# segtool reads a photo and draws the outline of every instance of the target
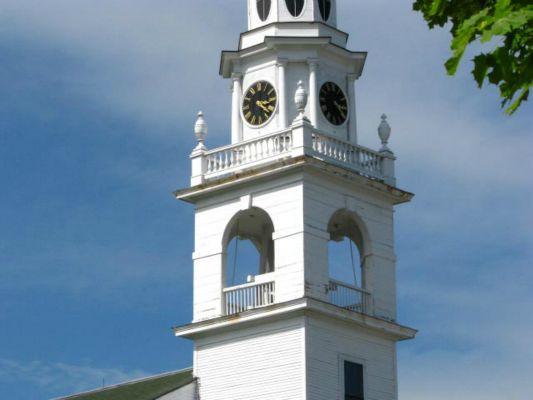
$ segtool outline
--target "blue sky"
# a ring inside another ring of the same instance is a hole
[[[0,0],[0,289],[0,392],[8,399],[44,399],[94,387],[123,380],[191,365],[191,345],[173,337],[169,327],[191,321],[192,208],[173,199],[170,192],[189,183],[189,154],[194,145],[192,130],[196,112],[202,108],[211,127],[207,143],[211,148],[229,142],[230,83],[218,77],[219,51],[236,48],[238,35],[246,26],[244,0],[110,0],[103,3],[85,0]],[[382,112],[388,113],[393,130],[391,146],[398,156],[399,185],[417,195],[413,203],[399,207],[396,213],[400,322],[420,329],[418,340],[400,344],[400,396],[409,400],[470,399],[524,399],[532,393],[533,273],[531,266],[533,244],[532,179],[532,109],[529,103],[512,118],[503,115],[495,89],[477,90],[466,66],[455,78],[446,77],[442,65],[448,54],[448,33],[428,30],[407,0],[340,0],[339,26],[351,34],[350,48],[369,51],[368,63],[358,86],[358,109],[362,144],[378,148],[376,129]]]

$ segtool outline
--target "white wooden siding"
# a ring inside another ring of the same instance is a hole
[[[304,318],[300,317],[287,321],[261,324],[253,328],[235,330],[229,333],[216,335],[197,340],[195,346],[195,374],[199,379],[199,391],[201,400],[305,400],[304,326]]]
[[[365,400],[397,400],[396,388],[397,380],[395,365],[395,343],[391,341],[374,334],[366,333],[361,329],[336,320],[313,317],[308,317],[306,324],[306,346],[308,394],[308,400],[343,399],[343,359],[364,363],[365,395]]]

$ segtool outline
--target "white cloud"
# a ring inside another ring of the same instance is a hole
[[[532,376],[530,338],[533,327],[528,313],[533,302],[527,282],[531,282],[530,254],[516,250],[533,244],[533,212],[528,201],[532,193],[533,145],[531,137],[532,115],[530,103],[510,119],[499,109],[496,89],[488,87],[478,91],[466,65],[455,78],[446,77],[442,64],[448,55],[449,35],[443,30],[429,31],[420,16],[411,11],[411,1],[340,1],[340,27],[351,32],[350,48],[370,51],[365,73],[358,84],[359,123],[363,143],[375,148],[378,144],[376,130],[381,112],[388,112],[393,130],[391,145],[397,154],[400,185],[418,194],[413,205],[400,208],[400,233],[409,233],[411,242],[400,253],[400,276],[409,274],[410,281],[401,283],[402,304],[411,301],[422,305],[414,319],[421,322],[420,343],[431,343],[432,351],[418,350],[417,341],[405,345],[400,359],[402,399],[470,399],[525,399],[533,390],[528,376]],[[147,138],[157,136],[158,126],[175,126],[176,137],[165,138],[165,146],[180,141],[191,129],[196,110],[203,108],[212,129],[207,144],[229,140],[229,84],[217,76],[220,49],[235,48],[238,34],[245,26],[243,0],[139,1],[0,0],[3,12],[2,29],[23,42],[36,44],[79,60],[82,67],[67,78],[72,95],[98,104],[112,112],[145,125]],[[71,264],[81,265],[98,253],[112,268],[96,272],[112,279],[116,266],[133,265],[130,275],[139,274],[141,280],[150,278],[142,255],[92,246],[56,249]],[[77,383],[81,370],[56,364],[33,363],[8,370],[9,360],[0,361],[0,379],[36,379],[45,382],[50,374]],[[116,166],[116,175],[128,180],[132,175],[152,186],[157,174],[125,162]],[[480,262],[481,257],[467,259],[470,252],[478,251],[482,245],[493,260]],[[77,280],[82,286],[99,280],[81,275]],[[96,370],[85,374],[99,382],[102,371]],[[74,271],[58,284],[72,285]],[[107,372],[120,378],[121,371]]]
[[[128,371],[116,368],[99,368],[87,366],[45,362],[40,361],[24,362],[0,358],[0,382],[7,383],[27,384],[41,388],[42,391],[48,393],[62,393],[66,395],[74,393],[93,389],[101,387],[104,382],[106,386],[144,377],[148,375],[145,371],[138,370]]]
[[[400,398],[412,400],[477,400],[498,399],[521,400],[529,398],[533,390],[533,384],[531,378],[530,358],[522,357],[517,353],[501,355],[484,349],[481,351],[471,350],[465,351],[445,352],[436,350],[417,354],[405,351],[402,357],[404,364],[400,364]]]

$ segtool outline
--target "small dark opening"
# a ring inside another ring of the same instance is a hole
[[[270,13],[271,7],[271,0],[257,0],[257,8],[258,14],[261,20],[264,21],[267,19]]]
[[[345,360],[344,367],[345,396],[345,400],[364,400],[364,393],[363,370],[363,365],[346,361]]]
[[[319,4],[319,7],[321,15],[324,21],[328,21],[331,13],[331,9],[332,3],[331,5],[331,0],[318,0]]]
[[[288,9],[291,14],[295,17],[299,16],[302,13],[305,1],[306,0],[286,0],[286,4]]]

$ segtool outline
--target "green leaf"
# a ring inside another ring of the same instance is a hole
[[[482,87],[485,82],[498,86],[503,108],[507,107],[505,112],[511,115],[528,99],[533,80],[533,2],[529,0],[414,0],[413,9],[422,13],[429,27],[451,25],[452,40],[450,46],[452,54],[445,64],[448,75],[455,75],[466,51],[472,43],[476,42],[491,45],[492,49],[476,55],[473,59],[472,75],[478,86]]]
[[[523,90],[517,99],[505,110],[506,114],[511,115],[513,115],[519,107],[523,102],[528,100],[530,88],[529,90],[529,87],[524,89]]]
[[[473,61],[475,66],[472,72],[477,83],[479,88],[481,88],[485,79],[487,72],[489,68],[489,64],[487,62],[488,57],[484,53],[475,57]]]

